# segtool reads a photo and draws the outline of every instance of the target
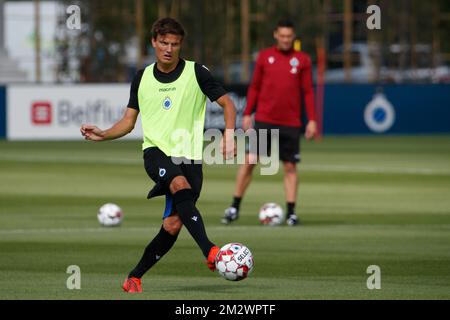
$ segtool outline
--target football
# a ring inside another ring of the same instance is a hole
[[[99,222],[102,226],[109,227],[118,226],[122,223],[123,217],[123,212],[121,208],[117,205],[112,203],[107,203],[100,207],[99,212],[98,210],[97,217]]]
[[[239,243],[229,243],[222,247],[218,253],[215,260],[216,269],[218,270],[219,274],[227,280],[234,281],[239,281],[245,279],[252,271],[254,265],[253,256],[250,250],[245,246]]]
[[[273,226],[280,225],[284,220],[284,214],[283,210],[278,204],[274,203],[266,203],[260,208],[259,215],[259,221],[264,225]]]

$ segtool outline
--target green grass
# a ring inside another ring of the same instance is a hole
[[[298,210],[304,224],[296,229],[284,226],[271,228],[258,225],[257,211],[264,202],[272,201],[285,204],[281,172],[275,176],[256,176],[242,204],[242,216],[234,226],[222,226],[219,221],[231,198],[237,166],[205,166],[203,191],[198,206],[203,215],[210,238],[219,244],[237,241],[247,244],[254,254],[255,268],[250,278],[240,282],[229,282],[208,271],[200,251],[184,229],[173,249],[143,278],[144,293],[140,295],[127,295],[121,292],[120,286],[127,272],[135,265],[147,243],[160,228],[163,198],[146,201],[146,194],[153,184],[144,172],[139,141],[120,141],[97,144],[82,142],[0,142],[0,299],[308,299],[450,299],[450,136],[409,136],[405,137],[327,137],[320,143],[303,143]],[[125,210],[124,224],[118,228],[100,228],[96,220],[96,210],[104,202],[115,202]],[[78,265],[81,269],[81,290],[67,290],[68,265]],[[368,265],[378,265],[381,269],[381,290],[367,290]]]

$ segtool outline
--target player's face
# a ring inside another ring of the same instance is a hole
[[[293,29],[288,27],[278,27],[274,32],[274,37],[276,41],[277,45],[277,48],[282,51],[288,51],[292,49],[295,38],[295,33]]]
[[[157,39],[152,39],[152,45],[155,49],[156,58],[158,63],[166,66],[170,66],[178,63],[181,48],[182,38],[181,36],[172,34],[167,34],[165,35],[157,35]]]

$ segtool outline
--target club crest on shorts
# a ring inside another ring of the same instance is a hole
[[[172,106],[172,102],[170,98],[171,97],[166,97],[163,101],[162,105],[165,110],[167,110],[171,108]]]
[[[166,169],[162,168],[159,168],[159,176],[162,177],[166,174]]]

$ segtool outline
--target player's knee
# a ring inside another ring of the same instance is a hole
[[[184,176],[178,176],[174,178],[170,184],[169,188],[171,193],[174,194],[179,191],[185,189],[191,189],[191,187],[187,180]]]
[[[285,162],[284,165],[284,170],[286,174],[295,174],[297,173],[296,164],[291,162]]]
[[[257,164],[258,160],[258,156],[256,154],[250,153],[246,155],[245,164],[253,167]]]
[[[253,170],[256,165],[256,164],[251,163],[247,163],[245,164],[244,165],[244,166],[246,173],[251,174]]]
[[[178,214],[176,214],[171,216],[170,216],[165,219],[164,218],[163,225],[164,229],[170,234],[174,236],[177,235],[180,231],[182,227],[182,223],[180,218],[179,218]]]

